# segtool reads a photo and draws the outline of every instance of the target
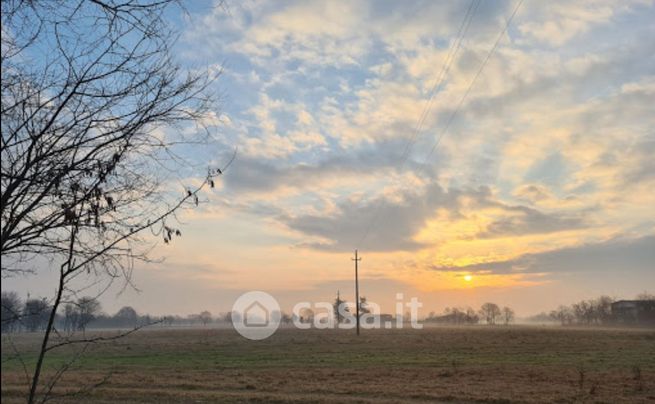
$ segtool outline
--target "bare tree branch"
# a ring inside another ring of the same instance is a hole
[[[5,277],[38,273],[47,261],[60,271],[55,296],[48,303],[48,319],[31,382],[28,403],[47,400],[61,373],[39,390],[41,370],[47,352],[60,346],[109,341],[115,338],[101,337],[50,343],[51,336],[62,337],[54,327],[58,309],[91,286],[103,285],[100,295],[118,278],[129,284],[135,261],[151,262],[152,234],[167,244],[182,233],[171,225],[180,209],[199,205],[200,193],[215,186],[215,179],[229,167],[236,155],[222,168],[209,168],[205,174],[183,169],[194,166],[189,160],[191,145],[203,144],[210,132],[204,127],[190,142],[182,133],[194,124],[199,125],[216,104],[208,89],[214,78],[205,73],[185,73],[173,60],[170,49],[176,37],[162,15],[171,4],[181,5],[175,0],[7,0],[2,2],[1,113],[1,142],[0,248],[2,253],[1,275]],[[200,178],[194,185],[175,190],[171,185],[175,176]],[[92,279],[86,287],[78,285],[84,274]]]

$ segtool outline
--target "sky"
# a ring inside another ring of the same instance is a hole
[[[207,309],[215,313],[228,311],[234,299],[247,290],[264,290],[276,297],[287,311],[297,301],[332,301],[337,291],[353,302],[353,253],[359,249],[361,294],[390,311],[397,292],[423,301],[423,314],[454,306],[478,306],[488,300],[513,307],[519,315],[528,315],[603,294],[628,299],[645,290],[655,289],[655,1],[481,1],[406,2],[368,1],[188,2],[187,13],[168,16],[180,32],[174,56],[186,68],[222,72],[212,89],[220,98],[220,109],[203,119],[216,140],[198,155],[220,165],[237,149],[237,158],[212,190],[204,194],[201,206],[180,215],[183,236],[170,245],[158,245],[152,253],[164,261],[137,265],[133,280],[138,290],[110,291],[101,301],[109,313],[129,304],[141,312],[187,314]],[[48,294],[47,281],[9,280],[8,287],[35,289],[34,293]]]

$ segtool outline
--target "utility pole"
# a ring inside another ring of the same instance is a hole
[[[359,295],[358,272],[358,262],[361,261],[361,258],[358,258],[358,252],[359,251],[355,250],[355,258],[351,259],[355,262],[355,282],[356,304],[356,319],[357,335],[361,334],[360,333],[360,308]]]

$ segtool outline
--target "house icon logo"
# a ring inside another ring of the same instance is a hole
[[[276,299],[268,293],[261,291],[253,291],[242,294],[235,302],[232,308],[232,324],[236,331],[246,338],[253,340],[259,340],[264,339],[272,335],[278,329],[280,322],[280,308]]]
[[[269,320],[270,314],[265,306],[263,306],[259,301],[255,301],[246,308],[244,312],[244,324],[248,327],[265,327],[269,324],[270,318]]]

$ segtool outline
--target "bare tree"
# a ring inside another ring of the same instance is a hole
[[[485,320],[487,324],[491,325],[495,324],[497,319],[500,317],[501,313],[499,306],[494,303],[486,303],[481,306],[479,312],[481,318]]]
[[[610,296],[602,296],[596,299],[583,300],[570,306],[570,311],[578,324],[584,324],[589,325],[598,324],[602,324],[610,322],[612,318],[611,306],[614,301]]]
[[[515,320],[515,314],[514,310],[507,306],[502,308],[502,318],[505,325],[508,325]]]
[[[467,323],[468,321],[467,315],[463,308],[452,307],[447,315],[448,315],[452,323],[457,324]]]
[[[476,324],[479,322],[479,318],[474,309],[470,307],[467,307],[466,312],[466,322],[470,324]]]
[[[71,333],[78,329],[79,316],[79,312],[73,303],[68,303],[64,305],[63,314],[63,327],[65,332]]]
[[[198,316],[198,318],[203,325],[204,326],[205,326],[213,320],[212,314],[208,311],[204,310],[206,311],[202,311]]]
[[[59,268],[55,296],[51,299],[43,338],[32,377],[28,402],[36,402],[43,360],[47,352],[63,345],[62,341],[50,344],[58,308],[77,294],[75,288],[85,278],[102,289],[118,278],[129,283],[134,260],[148,260],[151,243],[143,235],[147,229],[167,244],[182,233],[168,223],[178,209],[199,204],[199,192],[207,186],[214,187],[214,178],[223,172],[220,168],[207,169],[195,186],[177,190],[169,188],[177,168],[188,163],[175,146],[205,141],[209,132],[190,140],[185,138],[183,129],[191,123],[199,124],[214,104],[207,91],[211,78],[205,73],[183,73],[170,56],[173,33],[162,16],[166,8],[174,0],[80,0],[76,1],[38,0],[8,0],[2,2],[1,109],[1,218],[0,245],[2,257],[1,273],[3,277],[37,272],[47,264]],[[45,384],[40,396],[44,402],[54,385],[54,380]],[[67,343],[85,343],[78,339]]]
[[[51,308],[46,299],[39,299],[34,298],[26,300],[24,306],[21,317],[21,322],[27,331],[32,332],[43,330],[47,326],[51,309]]]
[[[587,325],[602,324],[606,324],[613,321],[612,306],[614,299],[608,296],[601,296],[595,299],[582,300],[569,306],[559,306],[557,309],[550,312],[549,317],[554,320],[559,322],[563,325],[572,324],[574,323]]]
[[[463,308],[453,307],[446,307],[442,315],[438,315],[432,311],[426,321],[430,322],[454,324],[458,325],[461,324],[477,324],[479,321],[479,317],[475,310],[470,307]]]
[[[552,319],[561,323],[561,325],[568,325],[572,324],[575,317],[572,309],[566,306],[561,305],[557,309],[550,312],[549,317]]]
[[[584,300],[579,302],[572,305],[572,311],[575,317],[577,322],[583,324],[590,324],[593,320],[593,311],[592,304],[589,302]]]
[[[655,294],[650,293],[646,291],[640,293],[636,296],[636,300],[646,300],[648,301],[655,300]]]
[[[114,316],[114,318],[119,326],[137,327],[138,315],[135,309],[129,306],[125,306],[120,309]],[[166,318],[164,318],[164,323],[167,323]]]
[[[611,306],[614,301],[614,299],[608,296],[600,296],[599,298],[595,299],[592,303],[594,319],[599,324],[605,324],[611,321],[612,315]]]
[[[76,303],[76,307],[79,314],[78,315],[77,330],[84,332],[88,324],[93,321],[100,312],[101,308],[100,302],[96,299],[92,297],[83,297],[78,299]]]
[[[2,291],[1,296],[1,327],[2,333],[17,331],[19,325],[22,302],[17,293],[12,291]]]

